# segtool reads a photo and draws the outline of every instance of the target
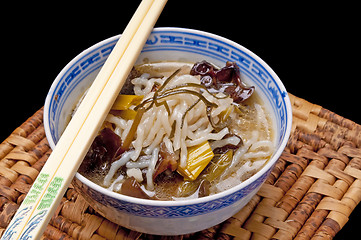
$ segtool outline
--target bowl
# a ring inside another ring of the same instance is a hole
[[[246,48],[228,39],[206,32],[190,29],[168,28],[155,28],[150,35],[138,59],[137,64],[146,61],[174,61],[193,62],[206,60],[220,66],[224,66],[226,61],[236,62],[240,68],[242,78],[247,84],[256,86],[256,90],[268,109],[274,122],[276,149],[272,157],[264,167],[249,179],[230,189],[213,195],[197,199],[176,201],[162,201],[142,199],[122,195],[108,190],[94,183],[77,173],[73,181],[74,187],[96,211],[111,221],[129,229],[150,234],[163,235],[178,235],[196,232],[216,225],[227,219],[239,211],[254,196],[270,173],[272,168],[282,152],[290,135],[292,120],[291,104],[286,90],[279,78],[274,72],[263,60]],[[53,83],[46,98],[44,110],[44,123],[46,135],[52,149],[54,148],[67,124],[71,111],[82,93],[89,87],[121,35],[117,35],[98,43],[82,52],[64,67]]]

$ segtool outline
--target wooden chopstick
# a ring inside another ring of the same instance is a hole
[[[36,179],[23,202],[4,233],[1,239],[40,239],[41,236],[54,213],[68,186],[74,176],[105,118],[121,89],[156,21],[165,5],[167,0],[143,0],[139,6],[107,60],[93,83],[86,96],[61,137],[54,150]]]

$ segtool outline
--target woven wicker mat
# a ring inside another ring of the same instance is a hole
[[[272,172],[257,194],[252,199],[240,212],[223,223],[204,231],[183,236],[169,237],[171,239],[252,239],[332,239],[336,234],[347,222],[349,216],[361,199],[361,126],[328,110],[291,95],[294,116],[292,133],[287,146]],[[46,139],[42,122],[42,108],[13,132],[0,146],[0,236],[12,218],[51,152]],[[165,239],[168,237],[152,236],[128,230],[105,219],[95,212],[70,186],[43,236],[44,239]]]

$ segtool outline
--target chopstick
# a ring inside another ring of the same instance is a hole
[[[88,150],[106,116],[120,91],[141,50],[161,12],[165,5],[167,0],[143,0],[136,11],[123,33],[89,90],[72,119],[68,125],[56,146],[22,203],[3,235],[1,239],[40,239],[63,196],[67,188],[75,174]]]

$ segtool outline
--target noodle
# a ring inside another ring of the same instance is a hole
[[[152,153],[152,158],[151,156],[150,162],[146,176],[147,180],[147,188],[148,190],[152,190],[154,189],[153,178],[153,174],[158,158],[159,148],[154,148],[153,152]]]
[[[108,173],[104,179],[104,183],[102,183],[106,186],[109,186],[111,181],[111,180],[120,167],[124,166],[130,159],[131,156],[133,152],[131,151],[128,152],[122,155],[122,157],[118,160],[112,163],[111,167]]]
[[[229,129],[227,128],[225,128],[220,131],[221,132],[215,133],[208,133],[205,135],[201,132],[202,133],[197,133],[197,137],[199,137],[195,140],[185,140],[186,144],[188,147],[198,145],[207,140],[221,140],[225,135],[229,133]]]

